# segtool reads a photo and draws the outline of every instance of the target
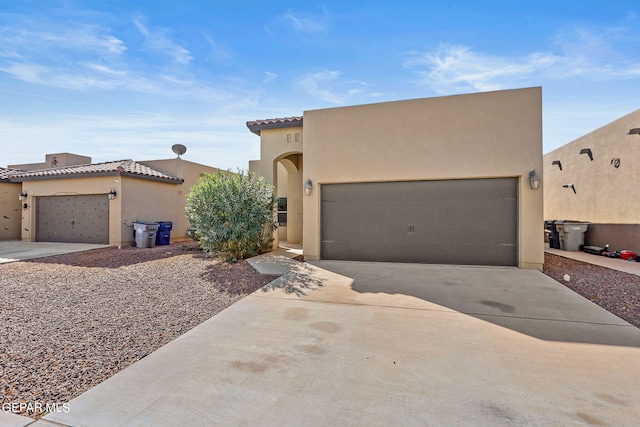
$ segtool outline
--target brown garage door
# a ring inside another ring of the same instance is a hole
[[[49,242],[87,243],[109,244],[109,201],[107,195],[84,195],[80,196],[52,196],[36,197],[36,241]]]
[[[322,234],[321,255],[322,259],[397,262],[513,266],[517,265],[517,178],[485,179],[337,184],[322,185],[321,226]]]

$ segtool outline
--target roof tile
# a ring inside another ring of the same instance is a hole
[[[250,131],[259,135],[261,130],[268,129],[272,129],[292,127],[303,126],[303,116],[294,116],[292,117],[288,117],[268,119],[250,121],[246,122],[246,124]]]
[[[9,178],[18,179],[48,177],[66,177],[80,175],[88,175],[113,172],[120,173],[125,173],[159,179],[178,182],[182,182],[182,179],[153,169],[129,159],[116,161],[92,164],[71,166],[24,171],[14,171],[8,174]]]
[[[0,181],[9,181],[11,176],[16,173],[21,171],[14,169],[0,167]]]

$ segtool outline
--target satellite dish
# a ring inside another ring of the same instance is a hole
[[[186,146],[185,146],[181,144],[176,144],[172,146],[172,151],[176,154],[177,154],[180,159],[181,154],[182,155],[185,154],[187,150]]]

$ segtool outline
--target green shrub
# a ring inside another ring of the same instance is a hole
[[[270,249],[276,224],[274,220],[274,207],[275,199],[273,187],[262,178],[252,173],[245,174],[244,172],[235,173],[219,171],[216,175],[208,174],[200,179],[187,196],[186,215],[195,231],[202,250],[223,252],[227,261],[233,262],[263,253]]]

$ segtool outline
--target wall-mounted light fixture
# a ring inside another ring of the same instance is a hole
[[[563,185],[563,188],[571,188],[573,190],[574,194],[577,194],[575,188],[574,184],[572,183],[568,184]]]
[[[26,192],[22,191],[19,195],[19,197],[18,195],[20,201],[22,201],[26,200],[27,196],[28,196]]]
[[[634,135],[632,134],[640,135],[640,128],[632,128],[634,129],[630,129],[627,135]]]
[[[562,165],[560,161],[558,160],[554,160],[553,162],[552,160],[552,165],[557,165],[562,172]]]
[[[308,179],[304,186],[304,192],[306,196],[312,195],[311,194],[313,186],[312,181],[309,179]]]
[[[115,189],[113,188],[111,188],[109,194],[108,192],[108,196],[109,200],[113,200],[116,197],[117,193]]]
[[[591,149],[587,148],[583,148],[585,149],[581,149],[579,154],[587,154],[592,162],[593,160],[593,155]]]
[[[539,177],[534,168],[534,170],[530,171],[529,174],[529,182],[532,190],[538,190],[541,181],[540,177]]]

